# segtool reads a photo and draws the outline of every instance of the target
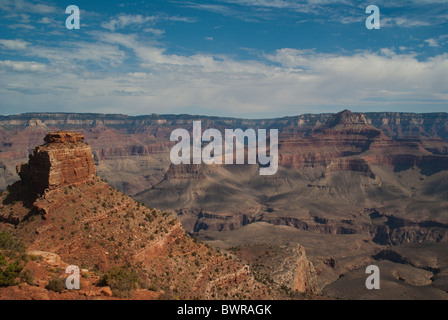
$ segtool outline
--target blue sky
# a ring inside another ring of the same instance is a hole
[[[448,110],[448,0],[353,1],[347,0],[229,0],[201,1],[196,0],[150,1],[81,0],[59,1],[0,0],[0,115],[28,112],[93,112],[137,115],[155,113],[196,114],[256,118],[278,117],[310,113],[337,112],[346,108],[356,111],[438,112]],[[81,26],[80,30],[68,30],[65,26],[67,5],[75,5],[80,8]],[[365,25],[367,6],[374,4],[380,8],[380,30],[368,30]]]

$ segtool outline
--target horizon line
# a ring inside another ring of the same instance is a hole
[[[279,117],[255,118],[249,118],[230,116],[207,115],[201,114],[175,113],[162,114],[164,113],[152,113],[136,115],[133,115],[121,113],[111,113],[89,112],[26,112],[15,114],[8,114],[6,115],[0,114],[0,117],[6,118],[9,117],[17,117],[29,115],[45,114],[46,115],[80,115],[103,116],[114,116],[134,118],[155,116],[160,117],[179,117],[183,116],[192,117],[217,118],[221,119],[248,120],[269,120],[278,119],[293,118],[308,115],[329,115],[341,113],[345,111],[349,111],[355,114],[412,114],[419,115],[442,114],[448,114],[448,112],[414,112],[392,111],[379,111],[357,112],[352,111],[348,109],[345,109],[338,112],[305,113],[294,115]]]

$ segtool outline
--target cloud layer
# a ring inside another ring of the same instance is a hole
[[[284,46],[273,49],[245,48],[250,53],[243,57],[233,53],[223,53],[218,50],[173,50],[166,38],[170,31],[170,23],[178,27],[199,26],[204,16],[159,13],[148,15],[132,12],[124,12],[101,19],[94,28],[83,27],[81,32],[69,34],[54,25],[56,6],[18,1],[0,0],[0,8],[8,17],[22,10],[30,14],[19,19],[30,20],[39,14],[32,28],[46,28],[45,38],[36,39],[23,33],[19,36],[0,39],[0,92],[2,113],[7,114],[27,111],[57,111],[141,114],[156,113],[200,113],[212,115],[226,115],[256,118],[333,111],[345,108],[362,111],[375,110],[415,111],[419,112],[445,110],[448,102],[448,53],[437,53],[423,57],[407,45],[381,46],[371,49],[345,50],[330,53],[322,48],[301,48]],[[323,10],[334,10],[334,4],[355,7],[351,1],[322,0],[312,1],[260,0],[226,0],[212,4],[182,3],[194,12],[206,10],[225,16],[241,7],[256,7],[258,12],[265,13],[262,9],[308,11],[314,16]],[[429,37],[425,36],[417,42],[425,50],[438,50],[446,46],[448,38],[444,33]],[[392,28],[424,28],[423,24],[414,23],[384,18],[384,23]],[[220,35],[211,32],[197,36],[204,42],[219,46]],[[87,25],[94,23],[96,17],[94,12],[86,12],[94,18],[84,20]],[[353,16],[345,21],[348,25],[359,18]],[[444,2],[426,1],[440,4]]]

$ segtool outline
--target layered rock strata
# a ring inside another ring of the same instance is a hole
[[[22,181],[32,183],[38,192],[42,194],[47,189],[55,189],[62,186],[86,181],[94,177],[96,172],[93,155],[90,146],[84,142],[84,136],[79,133],[74,133],[66,131],[60,131],[47,134],[44,140],[46,144],[36,147],[33,152],[29,157],[28,163],[22,163],[17,166],[17,171]]]

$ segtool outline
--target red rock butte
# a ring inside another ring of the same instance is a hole
[[[84,137],[82,134],[65,131],[56,131],[58,132],[48,133],[44,139],[45,143],[80,143],[84,142]]]
[[[59,131],[47,134],[44,140],[46,144],[36,147],[30,156],[27,164],[22,163],[17,166],[17,171],[22,181],[33,184],[38,193],[43,194],[46,189],[55,189],[67,185],[85,182],[95,176],[96,170],[92,153],[90,146],[84,142],[84,137],[82,134],[65,131]]]

